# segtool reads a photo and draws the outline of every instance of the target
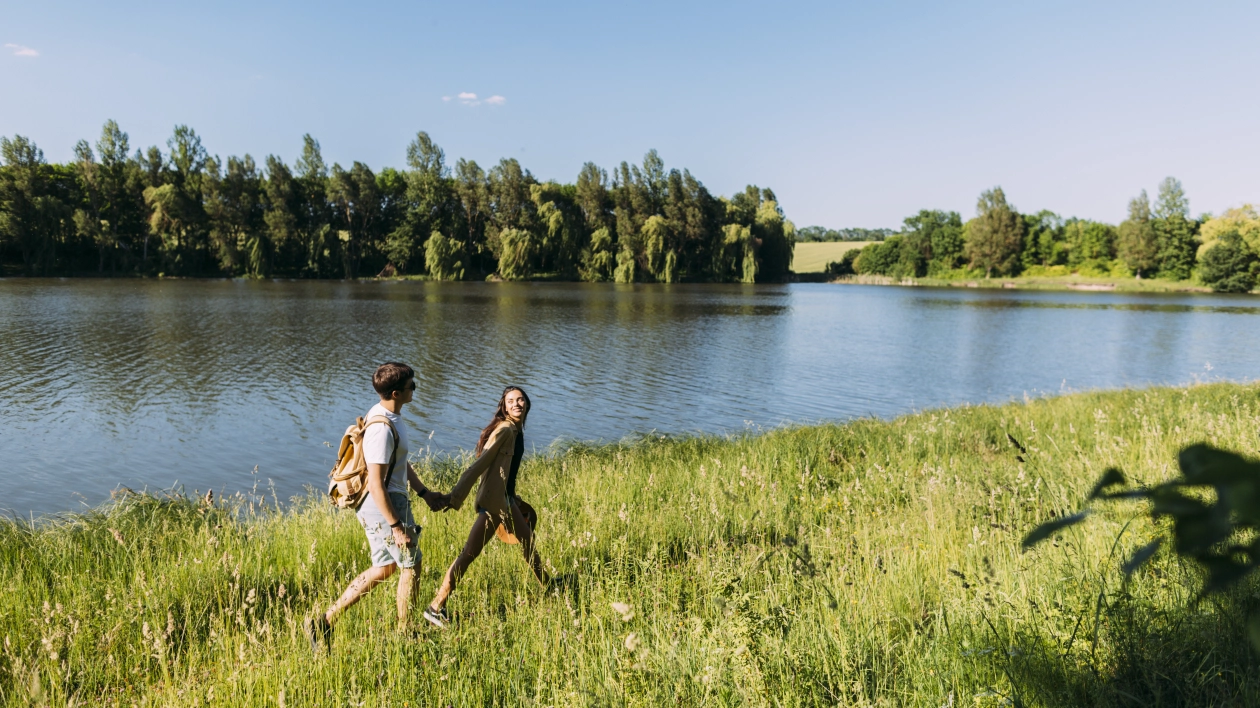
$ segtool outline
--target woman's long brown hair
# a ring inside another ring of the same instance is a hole
[[[515,391],[520,393],[523,399],[524,407],[520,422],[523,428],[531,406],[530,399],[523,389],[517,386],[508,386],[504,390],[499,399],[496,411],[492,420],[482,431],[474,454],[479,456],[483,451],[485,446],[496,427],[502,422],[508,419],[505,402],[508,393]]]

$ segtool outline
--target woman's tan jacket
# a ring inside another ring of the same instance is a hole
[[[504,420],[492,433],[485,446],[482,453],[462,475],[450,493],[451,507],[458,510],[476,482],[481,480],[475,501],[477,506],[497,515],[511,516],[506,495],[507,480],[510,472],[516,437],[520,432],[516,425]]]

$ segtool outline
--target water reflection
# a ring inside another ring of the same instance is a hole
[[[283,498],[322,481],[339,432],[374,401],[369,375],[377,363],[396,358],[420,370],[415,406],[407,414],[414,438],[440,451],[471,447],[504,384],[527,386],[536,405],[526,437],[538,449],[557,439],[616,439],[634,431],[727,431],[786,422],[895,414],[929,406],[986,401],[1075,388],[1185,381],[1203,375],[1256,378],[1256,330],[1237,317],[1260,312],[1241,298],[940,290],[818,285],[766,286],[626,286],[593,284],[363,283],[217,281],[2,281],[0,289],[0,421],[10,433],[0,439],[10,507],[22,513],[70,508],[78,498],[97,503],[116,485],[238,489],[252,484],[255,465]]]

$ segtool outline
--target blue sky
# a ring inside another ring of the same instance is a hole
[[[5,2],[0,9],[0,134],[29,136],[55,161],[68,160],[77,139],[97,140],[102,122],[112,117],[130,134],[133,147],[164,146],[175,123],[190,124],[213,154],[297,157],[304,132],[319,138],[327,161],[403,167],[406,143],[424,129],[455,159],[473,158],[486,167],[509,155],[543,179],[573,180],[585,160],[609,169],[656,147],[669,167],[687,167],[715,193],[729,194],[749,183],[772,187],[797,225],[892,227],[920,208],[954,209],[970,217],[979,191],[1000,184],[1016,207],[1118,222],[1129,198],[1172,174],[1183,181],[1196,215],[1260,200],[1260,94],[1255,90],[1260,62],[1260,3],[1072,2],[694,3],[690,2],[382,3],[265,2],[143,3]]]

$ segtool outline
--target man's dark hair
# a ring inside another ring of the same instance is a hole
[[[387,362],[378,367],[373,376],[373,387],[382,399],[386,399],[395,391],[401,390],[409,380],[413,379],[415,374],[412,368],[405,364],[396,362]]]

